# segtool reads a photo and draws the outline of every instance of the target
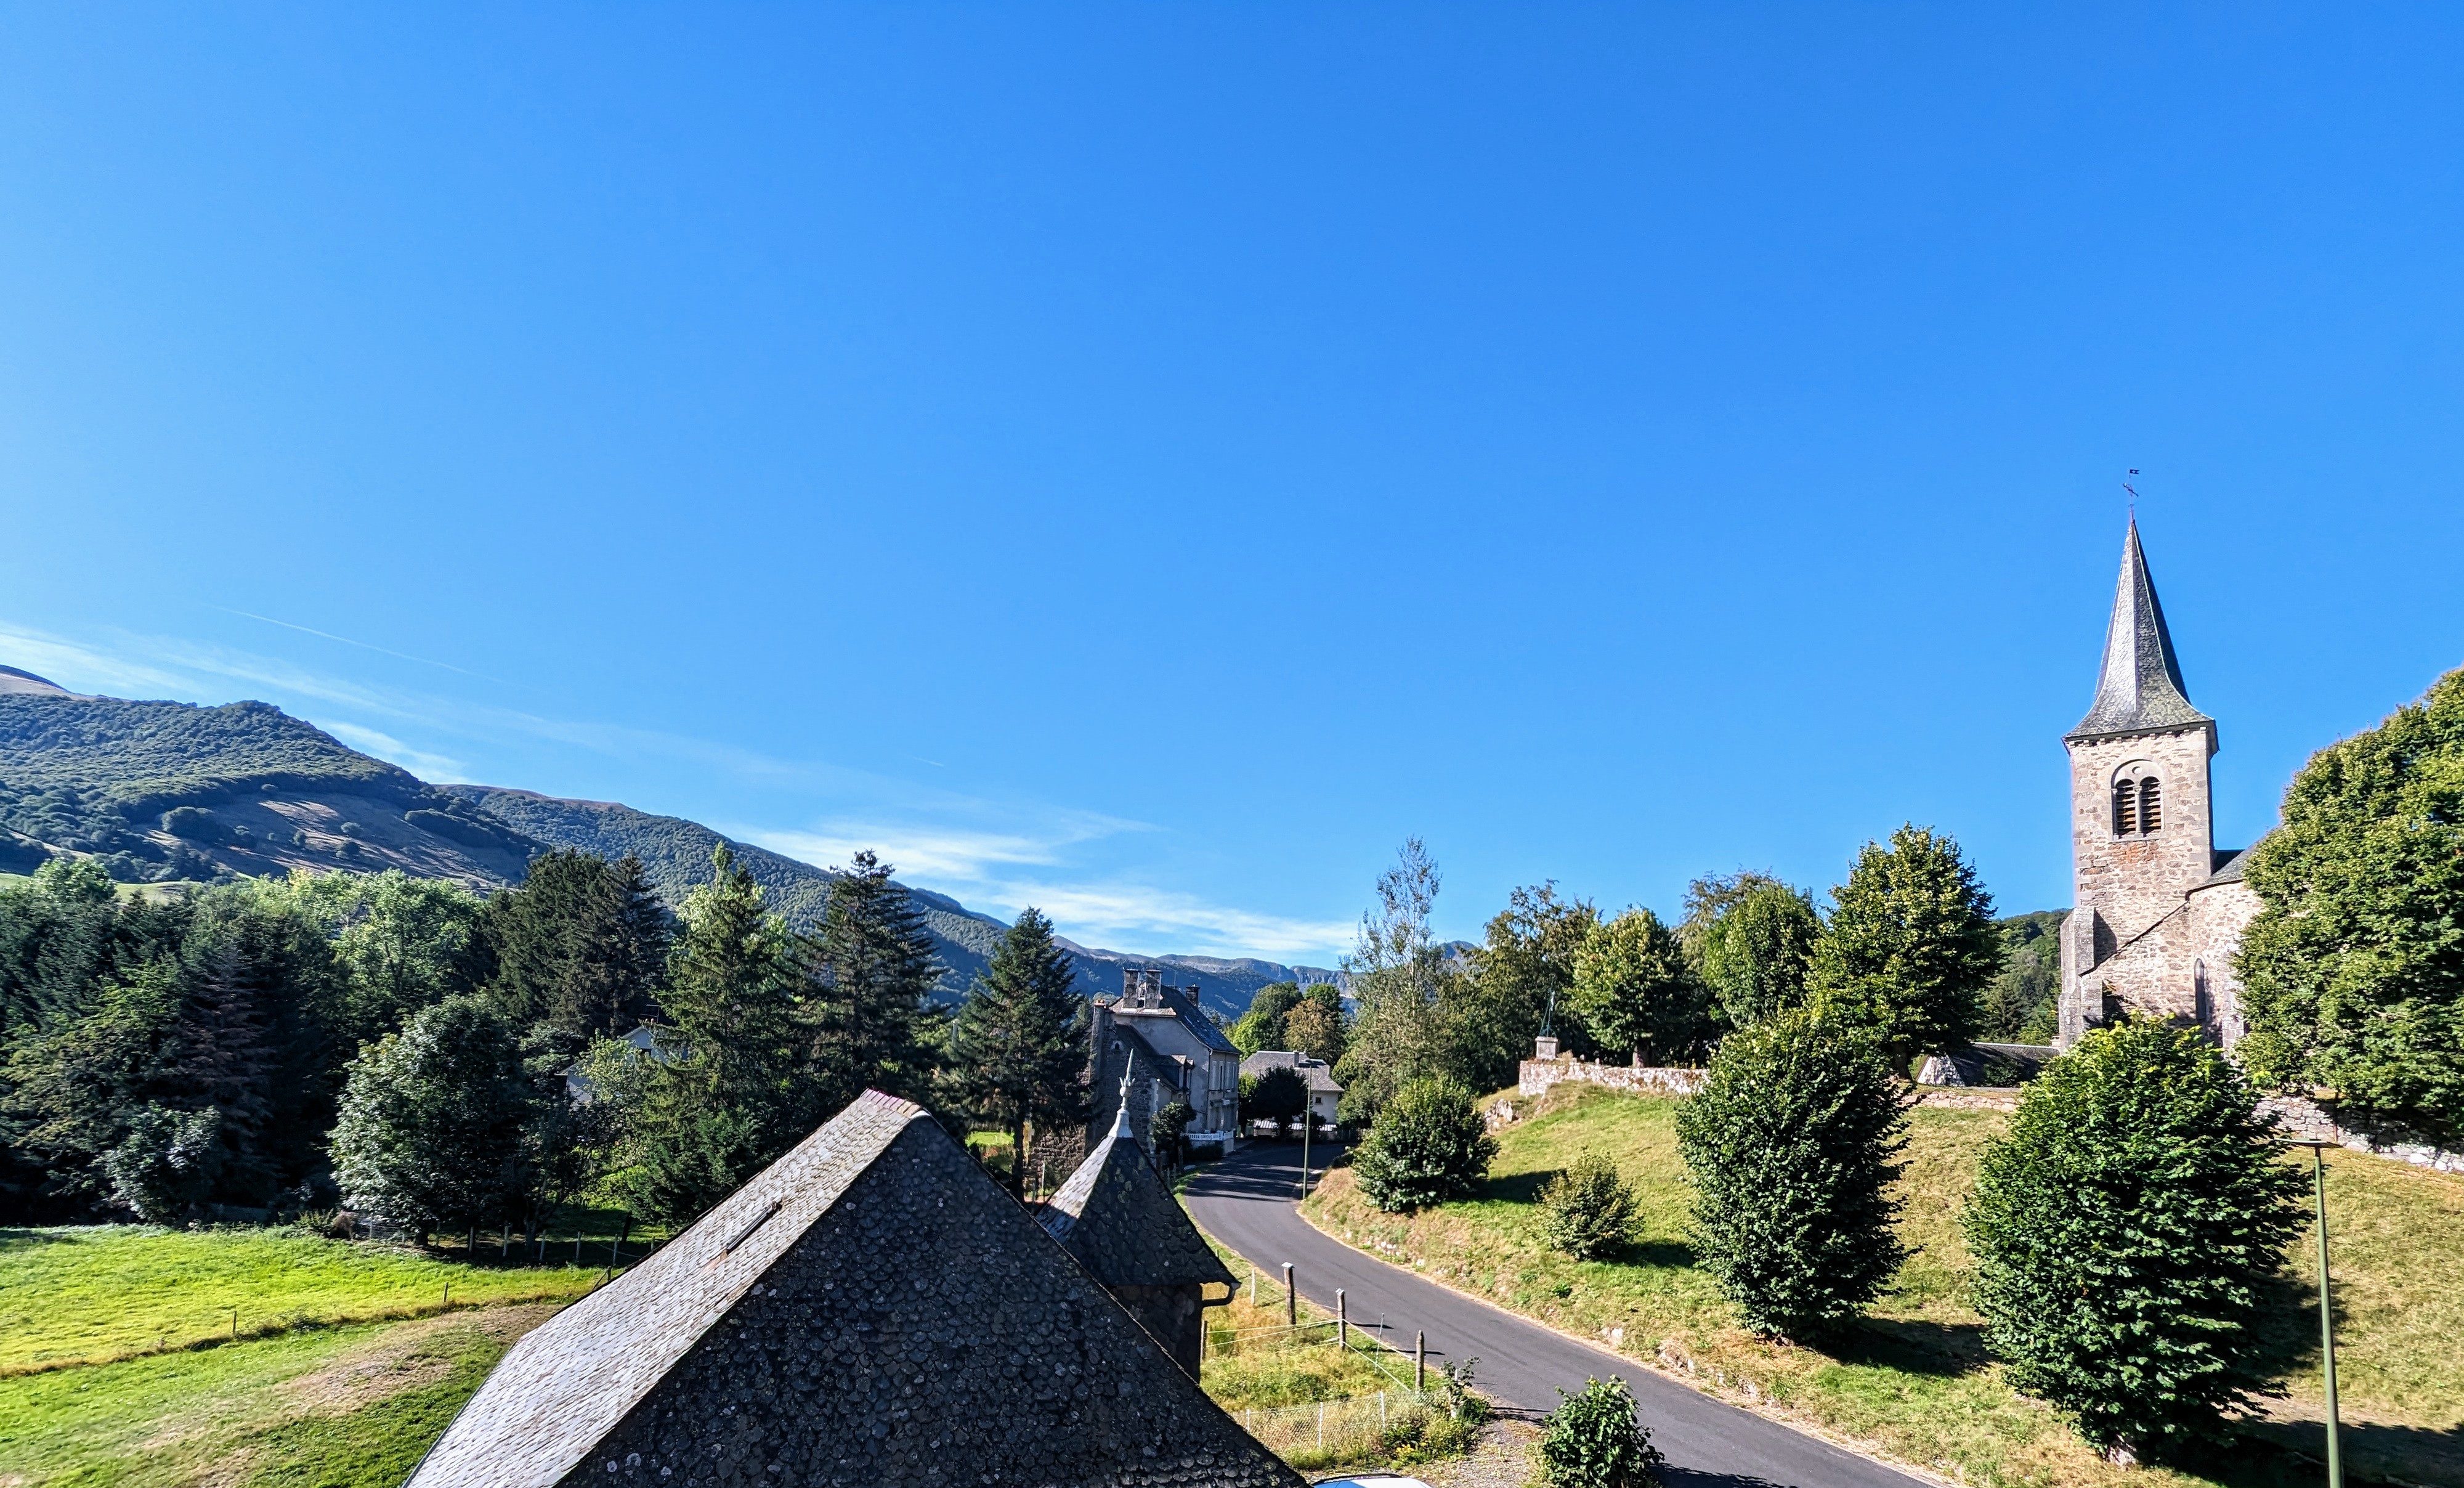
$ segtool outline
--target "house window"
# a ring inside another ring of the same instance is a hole
[[[2124,780],[2115,784],[2113,797],[2113,832],[2118,836],[2128,836],[2137,833],[2137,793],[2135,781]]]

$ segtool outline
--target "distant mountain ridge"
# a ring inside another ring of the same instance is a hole
[[[566,800],[509,788],[430,785],[400,767],[362,753],[273,705],[250,700],[216,707],[77,696],[30,673],[0,666],[0,873],[28,873],[52,856],[94,856],[122,882],[181,880],[293,870],[374,872],[393,868],[487,892],[521,881],[530,858],[552,848],[580,848],[609,858],[635,855],[671,907],[712,876],[711,851],[723,840],[763,887],[768,904],[799,929],[815,922],[831,879],[825,870],[723,835],[699,823],[611,803]],[[1135,956],[1067,943],[1087,991],[1117,990],[1124,966],[1163,966],[1218,1015],[1238,1016],[1259,987],[1279,981],[1336,980],[1333,970],[1245,958]],[[942,962],[941,995],[956,998],[982,968],[1005,924],[943,895],[912,886]]]

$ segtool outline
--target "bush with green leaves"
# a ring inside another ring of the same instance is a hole
[[[385,1215],[419,1232],[459,1230],[512,1219],[531,1187],[527,1138],[539,1099],[513,1027],[492,1004],[476,994],[449,997],[414,1015],[404,1029],[366,1048],[353,1063],[331,1143],[337,1179],[350,1206]]]
[[[2250,1031],[2234,1054],[2255,1076],[2273,1085],[2315,1082],[2338,1089],[2346,1109],[2452,1144],[2464,1140],[2464,669],[2441,677],[2419,703],[2400,709],[2378,726],[2321,751],[2299,772],[2284,795],[2282,825],[2252,849],[2245,877],[2263,906],[2243,937],[2237,962]]]
[[[1544,1187],[1540,1194],[1545,1234],[1552,1247],[1581,1260],[1601,1260],[1615,1256],[1631,1241],[1638,1197],[1611,1161],[1601,1153],[1586,1151]]]
[[[1991,1348],[2007,1361],[2013,1385],[2056,1406],[2099,1449],[2161,1454],[2213,1431],[2223,1413],[2269,1388],[2270,1356],[2257,1332],[2263,1297],[2302,1220],[2302,1175],[2286,1161],[2244,1077],[2197,1031],[2155,1022],[2128,1022],[2092,1033],[2030,1084],[2006,1137],[1987,1151],[1964,1223],[1976,1264],[1971,1289]]]
[[[113,1201],[154,1224],[179,1224],[209,1201],[223,1162],[220,1111],[210,1106],[191,1112],[150,1104],[129,1118],[127,1138],[102,1157],[101,1165],[111,1184]]]
[[[1889,1193],[1905,1142],[1905,1095],[1879,1032],[1862,1022],[1791,1009],[1724,1039],[1701,1091],[1682,1105],[1677,1120],[1679,1147],[1696,1190],[1695,1241],[1703,1260],[1748,1326],[1758,1332],[1799,1341],[1822,1338],[1850,1321],[1886,1286],[1906,1255],[1893,1226],[1902,1204]]]
[[[1983,993],[2005,965],[2005,949],[1992,917],[1992,901],[1953,837],[1908,824],[1893,833],[1888,846],[1869,842],[1860,852],[1846,880],[1833,889],[1834,909],[1814,944],[1806,976],[1815,1005],[1872,1021],[1882,1031],[1896,1063],[1962,1047],[1978,1033]]]
[[[1372,1128],[1352,1156],[1352,1166],[1360,1190],[1382,1210],[1397,1213],[1468,1195],[1483,1182],[1498,1148],[1466,1088],[1443,1079],[1422,1079],[1404,1085],[1379,1113]]]
[[[1613,1376],[1606,1382],[1589,1378],[1581,1391],[1562,1392],[1559,1406],[1546,1418],[1537,1450],[1544,1480],[1553,1488],[1640,1488],[1661,1483],[1664,1460],[1654,1446],[1621,1377]]]

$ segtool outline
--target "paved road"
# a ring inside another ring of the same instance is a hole
[[[1408,1352],[1415,1329],[1426,1331],[1432,1357],[1478,1358],[1478,1387],[1503,1405],[1531,1412],[1553,1409],[1559,1388],[1577,1388],[1586,1378],[1623,1374],[1671,1470],[1670,1488],[1921,1488],[1919,1480],[1683,1387],[1636,1364],[1456,1293],[1331,1239],[1303,1221],[1293,1208],[1300,1152],[1297,1145],[1255,1145],[1202,1170],[1187,1190],[1188,1207],[1201,1227],[1272,1276],[1285,1261],[1294,1264],[1298,1290],[1307,1299],[1331,1309],[1335,1288],[1345,1289],[1348,1315],[1356,1325],[1378,1327]]]

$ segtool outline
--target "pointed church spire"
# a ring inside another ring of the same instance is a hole
[[[2066,738],[2071,741],[2208,724],[2212,742],[2214,724],[2189,702],[2160,604],[2145,563],[2134,518],[2129,524],[2096,697],[2089,713]]]

